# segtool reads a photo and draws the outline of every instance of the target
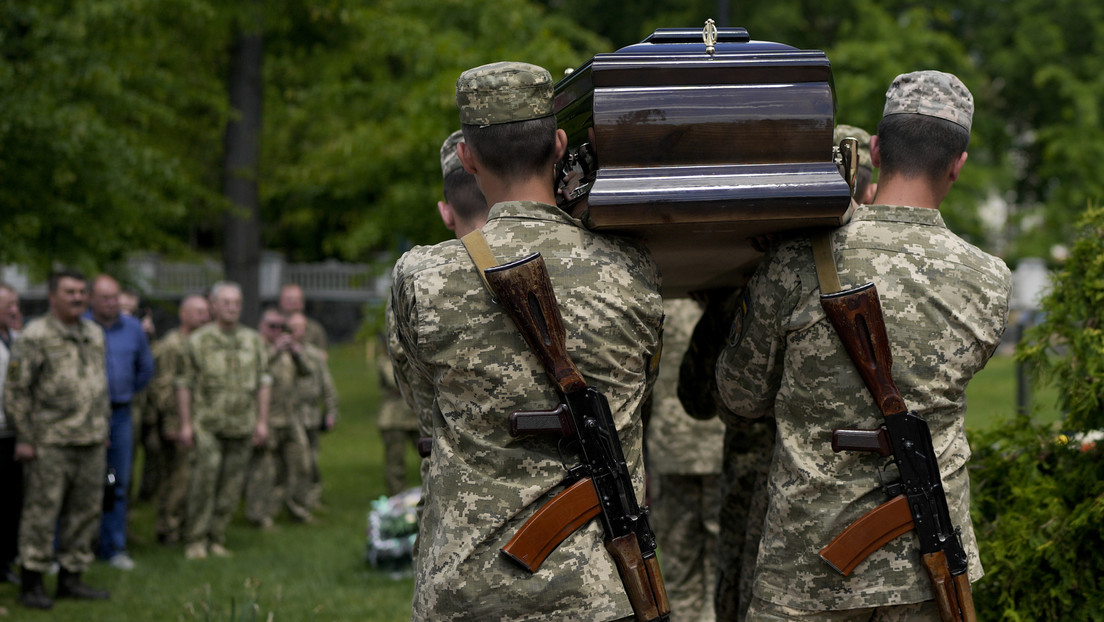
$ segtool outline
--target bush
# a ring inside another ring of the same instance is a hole
[[[1046,318],[1028,333],[1016,356],[1029,365],[1037,379],[1057,386],[1065,416],[1058,429],[1033,422],[1022,414],[1006,424],[973,437],[974,457],[972,464],[973,518],[987,575],[974,587],[978,613],[981,620],[1104,620],[1104,450],[1100,442],[1091,442],[1092,431],[1104,428],[1104,338],[1099,315],[1104,311],[1104,209],[1089,207],[1082,221],[1084,235],[1075,243],[1068,261],[1054,281],[1052,292],[1041,303]]]

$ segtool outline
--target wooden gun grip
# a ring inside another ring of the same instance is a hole
[[[848,451],[864,451],[875,452],[883,456],[893,455],[893,450],[888,431],[885,426],[873,429],[837,429],[833,431],[832,446],[833,452]]]
[[[882,413],[886,416],[906,411],[905,403],[891,376],[892,357],[883,315],[876,287],[872,282],[860,287],[836,293],[820,296],[821,304]]]
[[[922,555],[922,562],[929,575],[942,622],[975,622],[976,618],[968,576],[965,572],[957,576],[951,576],[946,555],[942,550],[932,553]]]
[[[597,516],[601,510],[593,482],[587,477],[579,480],[555,496],[528,519],[500,551],[531,573],[536,571],[550,553],[566,538],[591,519]]]
[[[634,612],[637,622],[649,622],[661,619],[666,614],[660,611],[655,592],[652,587],[652,579],[649,575],[649,566],[644,559],[635,533],[630,533],[620,537],[606,540],[605,547],[614,559]],[[661,588],[664,602],[666,600],[665,589]],[[658,563],[656,569],[658,575]]]
[[[423,437],[418,437],[416,444],[418,453],[421,458],[426,458],[431,455],[432,451],[433,438],[428,436]]]
[[[842,531],[826,546],[819,553],[820,557],[844,576],[848,576],[866,557],[885,544],[913,528],[914,524],[907,497],[900,495],[866,513]]]
[[[515,411],[509,415],[509,433],[512,438],[528,434],[540,434],[559,433],[564,439],[575,435],[575,429],[571,418],[569,409],[566,404],[560,404],[556,409],[548,410]]]

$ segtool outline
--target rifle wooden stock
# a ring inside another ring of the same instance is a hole
[[[432,437],[427,436],[425,437],[418,437],[416,444],[418,453],[421,458],[426,458],[430,456],[432,451],[432,445],[433,441]]]
[[[878,294],[874,283],[869,283],[860,287],[836,293],[821,296],[821,304],[882,413],[886,415],[904,412],[906,408],[902,397],[891,376],[892,358]]]
[[[530,348],[537,355],[546,371],[564,394],[586,387],[585,381],[566,351],[566,337],[561,315],[544,262],[538,252],[520,260],[485,270],[484,275],[504,308],[516,324]]]
[[[900,495],[868,512],[846,528],[819,552],[820,557],[844,576],[848,576],[864,559],[880,547],[913,528],[913,519],[907,499],[904,495]]]
[[[548,555],[565,539],[580,527],[600,513],[601,509],[595,490],[590,478],[582,478],[554,497],[529,518],[501,550],[505,554],[531,572],[536,572]]]
[[[968,577],[965,573],[957,576],[951,576],[946,555],[943,551],[922,555],[922,563],[928,573],[933,589],[942,622],[976,622],[976,616]]]
[[[621,578],[638,622],[649,622],[660,619],[668,614],[670,609],[662,578],[659,574],[658,562],[653,553],[647,561],[643,556],[635,532],[621,537],[607,540],[605,544],[607,550],[615,560]]]

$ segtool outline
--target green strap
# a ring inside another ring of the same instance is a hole
[[[836,293],[842,289],[832,250],[831,239],[831,229],[815,234],[812,238],[813,250],[816,270],[821,291],[821,295],[826,295]]]

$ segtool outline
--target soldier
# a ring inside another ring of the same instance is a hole
[[[646,434],[653,515],[652,523],[662,555],[664,579],[671,605],[671,621],[714,621],[713,600],[717,576],[716,552],[719,529],[720,492],[719,483],[725,425],[718,419],[700,421],[689,416],[679,402],[677,394],[679,364],[688,345],[691,332],[703,312],[698,304],[690,299],[664,300],[665,317],[660,370],[651,399],[651,411]]]
[[[56,543],[59,571],[56,598],[108,599],[109,593],[83,584],[81,575],[93,561],[93,543],[100,524],[106,468],[106,450],[111,414],[109,403],[104,333],[96,324],[81,317],[85,309],[86,285],[82,273],[61,270],[49,278],[49,314],[30,323],[12,349],[5,390],[4,408],[16,427],[15,458],[24,463],[26,485],[19,539],[19,552],[22,565],[21,603],[31,608],[50,609],[54,604],[44,591],[42,575],[52,564]]]
[[[147,408],[152,412],[156,428],[160,437],[159,446],[163,470],[154,494],[156,509],[155,532],[158,541],[164,545],[181,541],[188,481],[189,448],[178,444],[180,428],[174,383],[176,378],[182,371],[186,341],[190,334],[211,320],[207,300],[201,296],[191,294],[181,302],[178,312],[180,324],[154,344],[155,375],[148,389]]]
[[[299,285],[293,283],[284,285],[281,290],[278,303],[279,311],[287,317],[294,313],[305,313],[305,303],[303,291]],[[313,319],[307,317],[308,324],[305,340],[325,354],[327,352],[328,342],[325,329],[320,323]]]
[[[545,619],[613,620],[631,617],[632,611],[613,560],[604,548],[602,525],[592,520],[567,537],[532,575],[512,563],[498,551],[527,519],[563,486],[564,473],[556,441],[548,438],[512,439],[504,416],[514,410],[553,406],[561,398],[508,316],[492,301],[462,243],[454,240],[407,251],[394,268],[391,305],[402,350],[421,383],[434,387],[432,451],[426,465],[426,503],[420,527],[413,618],[492,620]],[[571,355],[582,374],[608,398],[639,499],[643,494],[641,405],[653,381],[662,315],[658,270],[646,249],[629,240],[594,234],[556,207],[550,170],[565,151],[568,140],[552,114],[552,82],[547,70],[523,63],[500,62],[463,72],[457,83],[457,99],[465,140],[457,149],[464,168],[474,174],[491,209],[482,234],[500,260],[514,260],[541,251],[559,302]]]
[[[292,519],[301,522],[312,522],[313,518],[308,507],[309,479],[310,468],[308,442],[297,405],[297,389],[301,378],[309,376],[311,372],[301,353],[303,346],[294,339],[283,315],[277,309],[269,308],[263,312],[259,329],[268,349],[269,367],[272,378],[272,395],[269,416],[269,439],[261,446],[254,448],[248,471],[245,492],[245,512],[247,519],[263,531],[274,528],[274,519],[283,500]]]
[[[15,437],[15,428],[10,416],[5,415],[3,404],[4,387],[12,346],[20,331],[15,327],[16,313],[19,308],[19,297],[15,288],[0,280],[0,487],[3,491],[0,507],[0,582],[19,584],[18,576],[13,572],[13,564],[18,556],[18,538],[20,514],[22,510],[23,488],[23,472],[21,463],[14,459]]]
[[[328,365],[326,354],[306,341],[309,321],[303,313],[293,313],[286,319],[291,335],[301,348],[301,359],[309,373],[297,377],[297,386],[295,390],[295,399],[303,427],[307,434],[309,465],[307,507],[313,510],[321,507],[322,481],[319,466],[319,433],[335,428],[338,417],[338,396]]]
[[[940,619],[913,531],[873,552],[849,577],[843,577],[821,560],[817,552],[845,527],[885,499],[880,487],[885,460],[872,453],[831,451],[832,431],[837,428],[875,428],[883,418],[818,301],[819,286],[809,236],[799,236],[772,249],[751,279],[729,341],[718,362],[717,383],[726,407],[738,416],[759,417],[773,410],[778,426],[778,447],[769,474],[770,499],[758,560],[749,618],[766,620],[823,619],[833,611],[832,619]],[[834,260],[844,287],[876,283],[890,340],[896,383],[909,407],[929,423],[953,523],[958,527],[969,558],[969,579],[983,575],[969,513],[968,446],[964,431],[966,384],[995,351],[1006,324],[1011,276],[1003,262],[964,242],[946,228],[938,209],[965,164],[974,101],[965,86],[955,76],[930,70],[899,75],[888,88],[883,118],[870,144],[873,165],[881,170],[874,205],[857,207],[851,222],[831,233]]]
[[[241,289],[236,283],[218,282],[211,288],[211,307],[215,321],[196,330],[187,339],[181,373],[175,381],[180,425],[178,442],[185,447],[192,447],[185,527],[185,558],[202,559],[209,554],[224,557],[231,554],[225,547],[226,529],[241,499],[251,448],[263,444],[268,436],[268,416],[271,385],[267,350],[258,332],[238,323],[242,306]]]
[[[377,420],[377,425],[384,447],[385,484],[388,495],[395,495],[406,489],[406,448],[415,445],[420,432],[417,414],[404,402],[395,377],[394,367],[388,357],[375,357],[378,373],[381,397]],[[380,342],[384,339],[381,335]]]

